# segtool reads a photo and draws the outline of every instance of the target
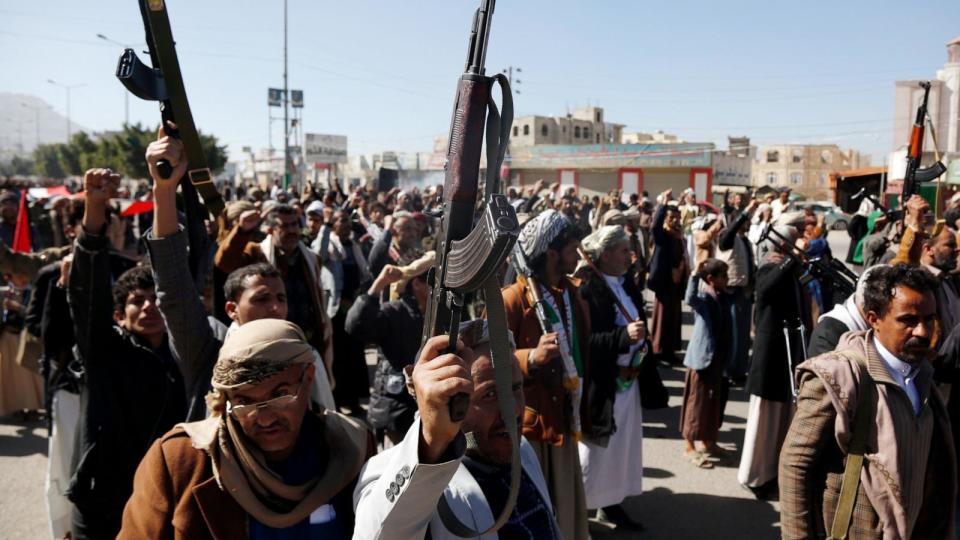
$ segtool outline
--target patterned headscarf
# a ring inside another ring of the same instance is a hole
[[[521,231],[518,241],[527,257],[534,259],[547,251],[549,245],[568,227],[573,226],[572,222],[561,213],[553,209],[548,209],[529,221]]]
[[[594,232],[582,240],[581,246],[593,260],[598,259],[603,252],[619,243],[628,241],[629,237],[622,225],[607,225]]]
[[[230,390],[245,386],[258,384],[295,364],[309,364],[314,362],[313,349],[307,342],[301,329],[293,323],[279,319],[261,319],[246,323],[230,334],[220,351],[218,359],[214,367],[211,384],[216,391]]]

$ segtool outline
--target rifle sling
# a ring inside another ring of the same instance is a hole
[[[513,119],[513,107],[512,96],[508,80],[503,74],[498,74],[490,78],[501,86],[503,104],[502,105],[502,114],[498,112],[491,92],[489,101],[486,131],[487,175],[485,186],[486,201],[494,193],[500,193],[500,170],[507,150]]]
[[[875,400],[875,384],[868,372],[866,360],[858,353],[855,357],[860,369],[860,378],[859,393],[855,415],[853,435],[847,455],[841,489],[833,522],[830,531],[830,539],[838,540],[846,539],[859,489],[861,472],[865,455],[867,438],[873,418],[873,404]]]
[[[509,347],[507,337],[508,328],[498,279],[494,274],[484,282],[483,288],[486,305],[490,337],[491,356],[493,365],[498,404],[512,444],[512,452],[510,490],[505,506],[493,525],[483,531],[475,531],[461,522],[450,507],[445,495],[441,495],[438,505],[438,512],[443,524],[450,532],[459,537],[470,538],[491,534],[499,529],[509,518],[513,511],[519,491],[521,478],[521,464],[519,452],[519,434],[513,394],[513,365],[514,359]]]
[[[224,203],[214,184],[211,173],[207,165],[206,158],[191,112],[184,86],[168,16],[165,7],[158,10],[148,7],[148,19],[154,43],[153,50],[159,63],[159,67],[163,75],[168,95],[168,102],[172,109],[179,137],[182,141],[189,165],[187,176],[202,198],[207,210],[214,220],[224,209]]]

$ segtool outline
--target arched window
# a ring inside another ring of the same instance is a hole
[[[518,136],[519,130],[518,126],[513,126],[513,136]]]
[[[580,138],[580,131],[581,131],[579,126],[575,126],[574,131],[574,138]]]
[[[528,135],[530,134],[530,130],[529,125],[526,125],[526,123],[523,127],[523,133],[524,135]]]
[[[589,139],[590,137],[590,128],[585,126],[583,129],[583,136],[585,139]]]
[[[766,176],[766,181],[768,185],[773,185],[777,184],[778,180],[778,177],[777,173],[773,172],[769,172]]]
[[[541,127],[541,135],[544,136],[548,136],[549,132],[548,127],[545,123]]]

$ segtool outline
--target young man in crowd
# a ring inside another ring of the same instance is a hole
[[[403,540],[427,535],[434,540],[459,538],[444,526],[437,510],[437,500],[442,497],[464,524],[479,532],[491,526],[503,507],[509,490],[512,446],[499,408],[486,321],[476,320],[461,324],[458,356],[442,353],[449,339],[443,335],[428,341],[413,370],[411,380],[420,413],[400,444],[371,459],[362,472],[354,496],[357,515],[362,516],[354,533],[354,539]],[[501,538],[551,540],[561,538],[545,481],[535,454],[528,442],[521,438],[521,484],[517,502],[507,522],[496,534]],[[470,396],[470,405],[462,422],[451,422],[447,407],[450,397],[461,390]],[[524,411],[523,378],[518,366],[514,363],[512,384],[518,424]],[[475,445],[467,447],[464,433],[470,433]]]
[[[182,424],[154,442],[137,470],[132,497],[124,513],[119,539],[164,539],[175,535],[187,538],[351,538],[354,524],[351,495],[361,466],[376,451],[371,435],[361,423],[331,410],[310,411],[308,394],[315,373],[314,352],[301,330],[293,323],[277,319],[261,319],[245,324],[231,334],[220,350],[211,381],[213,389],[208,398],[212,416],[203,421]]]
[[[137,267],[126,272],[111,286],[109,242],[106,236],[106,206],[119,185],[120,177],[105,168],[87,171],[84,178],[86,203],[82,230],[76,242],[69,278],[68,296],[80,360],[83,369],[77,444],[74,455],[74,467],[68,495],[73,504],[72,535],[73,539],[110,538],[119,532],[122,510],[131,492],[133,473],[152,441],[188,416],[188,396],[194,385],[192,379],[202,368],[189,357],[179,358],[173,352],[162,316],[158,309],[154,281],[149,267]],[[187,165],[182,161],[174,171],[182,175]]]
[[[525,224],[518,241],[539,281],[539,292],[544,301],[549,320],[545,322],[552,331],[543,333],[530,297],[529,282],[520,280],[502,291],[508,325],[517,341],[516,358],[524,375],[524,392],[527,408],[524,413],[523,434],[531,443],[543,470],[564,539],[587,539],[587,509],[577,442],[583,431],[590,428],[586,404],[590,397],[584,395],[588,387],[590,321],[588,307],[579,294],[579,281],[568,277],[577,268],[580,234],[575,225],[559,212],[550,208]]]
[[[845,334],[836,351],[813,358],[798,367],[800,390],[796,412],[780,456],[780,498],[782,534],[784,539],[802,539],[820,536],[859,538],[953,538],[956,489],[956,461],[948,413],[933,380],[933,340],[936,317],[936,280],[923,268],[898,265],[880,268],[872,274],[864,292],[864,310],[871,330]],[[849,478],[843,478],[858,437],[864,439],[862,466]],[[853,509],[838,522],[840,486],[853,489]],[[850,478],[858,478],[860,483],[846,486]],[[860,423],[860,414],[869,414],[867,422]]]
[[[157,285],[158,307],[167,324],[174,353],[199,371],[188,376],[191,394],[195,398],[191,404],[191,419],[204,418],[206,409],[204,398],[209,389],[209,382],[212,369],[227,332],[208,317],[197,291],[192,287],[184,285],[193,283],[187,263],[187,241],[185,233],[178,224],[175,200],[179,176],[173,175],[165,179],[156,174],[153,179],[154,224],[147,236],[147,243],[153,264],[153,277]],[[254,263],[235,270],[227,276],[225,284],[225,310],[229,318],[238,326],[263,318],[287,319],[288,313],[288,299],[284,282],[278,269],[268,263]],[[162,135],[147,149],[147,161],[152,168],[159,158],[175,163],[183,159],[183,144],[177,139]],[[324,370],[315,377],[316,383],[312,396],[328,409],[334,406],[329,381]]]

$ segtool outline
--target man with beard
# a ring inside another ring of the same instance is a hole
[[[258,244],[250,241],[253,231],[241,230],[242,224],[238,224],[228,242],[220,245],[214,262],[220,270],[228,274],[240,267],[259,262],[268,262],[277,268],[281,273],[289,302],[287,319],[302,328],[309,342],[322,356],[332,383],[333,333],[327,306],[322,269],[318,256],[301,242],[301,227],[299,217],[295,209],[287,204],[276,204],[271,207],[265,218],[268,236]]]
[[[783,447],[780,462],[780,497],[782,534],[785,539],[822,537],[825,533],[834,538],[953,538],[956,489],[956,463],[950,424],[944,401],[934,384],[931,346],[936,320],[935,279],[925,269],[907,265],[877,268],[864,290],[864,308],[869,331],[845,333],[837,350],[811,359],[797,367],[800,386],[797,410]]]
[[[360,422],[330,410],[312,411],[307,396],[315,374],[314,353],[300,328],[290,322],[276,319],[260,319],[243,325],[229,336],[219,352],[211,382],[213,391],[207,396],[212,415],[205,420],[178,425],[153,443],[139,467],[133,482],[133,494],[124,512],[120,539],[209,538],[317,538],[350,539],[354,518],[351,501],[354,483],[364,462],[376,450],[369,432]]]
[[[412,372],[412,389],[421,412],[401,443],[371,459],[361,474],[354,497],[357,515],[365,517],[355,529],[355,539],[396,539],[423,538],[426,533],[434,540],[459,538],[444,527],[437,511],[437,500],[443,496],[460,520],[475,530],[483,530],[492,525],[502,510],[509,491],[512,445],[499,409],[486,320],[477,320],[461,324],[459,356],[439,355],[448,341],[446,337],[433,338],[427,344]],[[546,540],[560,538],[548,491],[534,451],[525,439],[521,439],[521,484],[517,502],[507,522],[497,533],[500,538]],[[450,421],[446,405],[450,396],[471,387],[470,406],[462,424]],[[513,363],[514,414],[519,418],[524,411],[523,378],[518,365]],[[468,447],[464,433],[470,433],[472,442]],[[447,388],[447,392],[437,393],[433,388]]]
[[[106,234],[106,207],[119,186],[120,176],[107,169],[91,169],[84,176],[86,206],[71,265],[67,292],[82,371],[79,420],[73,470],[68,496],[73,504],[72,535],[74,539],[115,537],[119,529],[123,508],[131,492],[133,476],[137,466],[152,441],[179,422],[187,420],[189,393],[194,384],[184,375],[198,372],[199,368],[174,354],[157,303],[154,281],[149,267],[136,267],[124,273],[111,285],[109,242]],[[182,175],[187,167],[185,160],[176,165],[174,174]]]
[[[420,229],[414,218],[413,214],[403,210],[395,212],[392,216],[392,222],[386,231],[374,245],[369,255],[369,271],[371,275],[379,275],[385,265],[390,264],[396,265],[402,256],[412,261],[417,255],[413,253],[419,249],[420,237]]]
[[[544,335],[534,307],[529,281],[522,278],[502,291],[508,326],[517,340],[516,359],[524,375],[524,395],[527,406],[524,412],[523,434],[530,442],[543,470],[563,537],[572,540],[586,539],[588,535],[586,499],[577,444],[584,431],[592,429],[587,408],[589,381],[590,340],[591,330],[589,307],[579,294],[580,281],[568,276],[575,271],[579,258],[580,233],[575,225],[559,212],[550,208],[525,224],[517,242],[527,257],[536,280],[546,318],[543,322],[550,331]]]

